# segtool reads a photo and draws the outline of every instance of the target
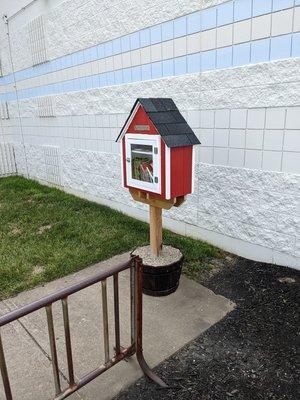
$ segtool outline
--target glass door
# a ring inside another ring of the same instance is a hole
[[[159,138],[153,138],[153,136],[147,138],[146,135],[132,135],[126,134],[126,160],[127,182],[129,186],[157,193],[160,193],[160,166],[159,145],[160,143]]]

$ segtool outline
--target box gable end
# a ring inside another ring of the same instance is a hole
[[[126,133],[147,134],[158,134],[158,132],[154,125],[150,119],[142,106],[143,105],[139,105],[137,110],[133,116],[131,121],[126,131]]]

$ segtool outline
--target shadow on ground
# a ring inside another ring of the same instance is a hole
[[[218,273],[200,282],[215,292],[233,300],[238,307],[222,320],[161,364],[154,370],[171,385],[172,389],[161,389],[145,378],[140,379],[126,391],[118,395],[115,400],[133,400],[137,399],[154,400],[162,399],[199,400],[250,399],[295,400],[300,398],[299,376],[297,372],[297,343],[299,339],[299,292],[300,272],[283,267],[265,264],[238,258],[223,266]]]

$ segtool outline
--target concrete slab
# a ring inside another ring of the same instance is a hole
[[[233,309],[234,305],[231,301],[182,276],[178,290],[170,296],[159,298],[144,296],[144,351],[145,357],[152,368],[222,318]],[[53,397],[53,383],[45,311],[41,310],[21,319],[4,330],[4,340],[8,362],[9,372],[13,374],[12,387],[16,400],[45,400]],[[75,372],[77,379],[103,362],[103,344],[101,306],[101,286],[96,284],[70,297],[69,302]],[[127,362],[123,361],[98,378],[78,393],[71,396],[70,399],[98,400],[101,393],[101,399],[111,399],[121,390],[139,378],[142,374],[134,358]],[[67,286],[128,259],[128,253],[94,265],[74,274],[26,292],[2,302],[0,310],[1,314]],[[129,274],[127,270],[119,276],[120,294],[121,340],[123,345],[127,346],[130,340],[129,295]],[[66,361],[61,304],[56,303],[53,307],[55,329],[61,374],[62,386],[66,388],[67,365]],[[111,352],[113,352],[114,339],[112,279],[108,283],[108,299],[109,307]],[[2,388],[0,383],[0,398],[4,398]]]
[[[53,393],[53,388],[51,368],[51,363],[50,361],[27,333],[19,322],[15,322],[4,327],[1,331],[3,341],[12,390],[13,388],[14,399],[33,399],[48,400]],[[0,314],[3,315],[8,311],[7,307],[2,303],[0,303]],[[2,390],[2,381],[0,378],[0,399],[6,399]]]

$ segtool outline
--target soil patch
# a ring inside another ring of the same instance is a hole
[[[22,232],[23,231],[19,228],[12,228],[12,229],[9,234],[13,236],[19,236]]]
[[[36,276],[41,274],[45,270],[45,266],[41,265],[36,265],[33,267],[32,274],[34,276]]]
[[[40,235],[49,230],[52,228],[52,225],[50,224],[46,225],[43,225],[38,228],[37,234],[39,234]]]
[[[297,369],[297,349],[299,337],[299,294],[300,272],[288,268],[251,261],[236,257],[225,262],[218,272],[208,277],[198,277],[200,282],[215,292],[233,300],[237,305],[236,309],[196,339],[158,366],[155,370],[169,384],[172,388],[163,390],[143,377],[114,400],[135,400],[139,399],[152,400],[170,399],[191,400],[224,400],[228,399],[247,400],[299,400],[300,381]]]

